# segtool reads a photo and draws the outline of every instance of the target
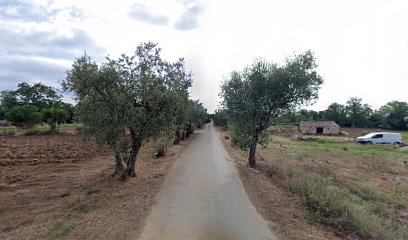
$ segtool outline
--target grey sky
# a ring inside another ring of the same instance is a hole
[[[266,1],[262,0],[223,1],[209,0],[123,0],[119,1],[75,0],[17,0],[0,0],[0,90],[15,88],[20,81],[34,82],[41,81],[57,87],[74,60],[85,51],[98,62],[103,61],[104,56],[116,57],[123,53],[130,54],[141,41],[155,41],[163,48],[163,56],[171,61],[184,56],[188,68],[195,74],[191,94],[193,98],[199,98],[211,112],[217,107],[219,86],[223,79],[233,70],[240,70],[258,57],[281,64],[287,56],[310,49],[315,53],[319,66],[318,71],[326,81],[320,91],[320,98],[310,109],[323,110],[332,102],[345,103],[350,96],[362,97],[364,102],[376,108],[392,100],[408,101],[408,77],[406,56],[408,56],[408,32],[406,28],[408,21],[408,2],[401,0],[386,1],[350,0],[335,1],[313,0],[309,1],[295,0]]]
[[[204,10],[203,6],[199,5],[194,5],[192,6],[187,8],[181,15],[174,25],[176,29],[183,31],[193,30],[194,29],[199,27],[198,19],[197,19],[199,14],[201,14]]]
[[[156,15],[150,11],[153,11],[144,5],[139,3],[136,3],[131,6],[129,13],[129,16],[134,19],[140,21],[155,25],[165,25],[168,23],[169,19],[167,16],[163,15]]]

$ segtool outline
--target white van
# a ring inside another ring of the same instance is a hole
[[[370,133],[364,136],[358,137],[355,140],[360,143],[364,143],[381,144],[402,144],[402,137],[400,133],[380,132],[373,132],[375,133]]]

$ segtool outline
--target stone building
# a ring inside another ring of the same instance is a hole
[[[331,135],[335,135],[340,134],[340,126],[333,121],[301,121],[299,127],[300,132],[303,134],[312,134]]]

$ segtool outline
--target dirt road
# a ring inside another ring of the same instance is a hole
[[[258,239],[277,239],[267,228],[267,222],[258,214],[245,193],[236,171],[221,143],[218,134],[210,123],[208,124],[194,142],[185,150],[180,159],[169,173],[157,198],[157,202],[147,220],[140,239]]]

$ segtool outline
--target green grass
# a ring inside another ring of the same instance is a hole
[[[368,201],[373,201],[382,202],[392,206],[400,209],[404,209],[408,207],[404,202],[404,200],[400,194],[394,191],[385,191],[376,187],[372,186],[368,186],[363,182],[365,181],[348,179],[340,183],[348,189],[349,189],[351,193],[355,194],[363,200]]]
[[[400,132],[402,136],[404,142],[407,142],[408,140],[408,131],[402,131]]]
[[[285,145],[293,147],[297,149],[297,150],[302,149],[306,151],[328,151],[334,153],[340,153],[348,152],[348,154],[355,154],[364,156],[397,157],[408,158],[408,151],[397,151],[393,146],[389,145],[375,145],[341,142],[333,140],[320,139],[315,141],[301,141],[279,140],[273,140],[271,144],[280,145]]]
[[[18,129],[14,126],[7,126],[5,127],[0,127],[1,130],[4,131],[14,131]]]
[[[83,124],[79,123],[80,124],[62,124],[58,127],[61,129],[75,129],[83,127]]]
[[[275,136],[269,146],[264,150],[259,150],[263,158],[267,160],[266,174],[277,181],[290,191],[304,197],[310,220],[347,232],[359,235],[362,239],[408,239],[408,230],[400,220],[400,215],[408,210],[408,202],[406,197],[408,193],[408,185],[401,179],[408,174],[408,167],[402,163],[408,160],[408,152],[395,150],[391,145],[365,145],[333,139],[317,139],[302,141],[293,141],[286,137]]]
[[[24,131],[23,135],[27,136],[36,135],[51,134],[47,131],[50,129],[48,125],[49,124],[46,124],[42,126],[40,125],[35,125],[33,128],[29,129],[25,129],[23,130],[18,128],[14,126],[0,127],[0,134],[3,135],[13,135],[18,131]],[[58,126],[60,130],[64,130],[73,129],[80,130],[83,128],[83,124],[62,124]]]
[[[46,238],[49,240],[53,240],[60,239],[67,236],[71,233],[75,226],[71,224],[66,224],[62,222],[58,222],[60,223],[57,223],[53,226],[50,229],[48,235],[50,237]]]
[[[406,236],[407,231],[399,227],[396,232],[392,232],[388,225],[388,222],[380,215],[384,216],[384,206],[377,204],[372,204],[366,201],[368,199],[384,199],[393,201],[395,195],[391,196],[386,193],[373,188],[358,188],[355,193],[336,180],[335,176],[324,176],[287,166],[282,162],[274,162],[269,163],[267,170],[268,175],[275,178],[284,186],[292,192],[302,196],[305,200],[310,219],[315,222],[337,228],[341,226],[347,231],[358,234],[361,238],[380,239],[399,239],[398,235]],[[395,203],[399,204],[400,199]]]

